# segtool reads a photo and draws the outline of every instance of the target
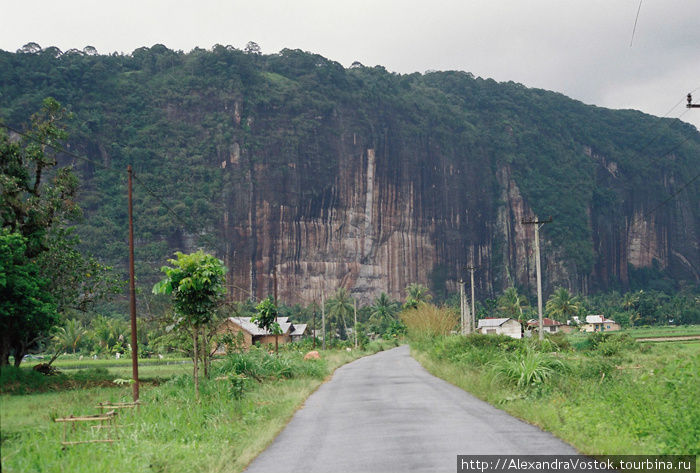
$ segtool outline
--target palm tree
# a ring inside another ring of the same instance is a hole
[[[546,303],[545,307],[548,315],[554,319],[561,322],[565,322],[574,316],[579,314],[581,307],[581,303],[578,297],[574,296],[565,288],[559,288],[552,294]]]
[[[384,333],[390,324],[392,320],[394,320],[399,307],[397,302],[391,300],[386,293],[382,292],[370,308],[370,323],[375,328],[377,333]]]
[[[329,299],[326,303],[326,308],[329,321],[333,328],[337,327],[342,320],[344,331],[341,335],[341,338],[345,338],[344,336],[347,332],[346,318],[352,315],[354,308],[351,297],[347,290],[343,288],[339,288],[336,292],[333,298]],[[335,333],[333,329],[331,333]]]
[[[83,337],[87,332],[81,323],[75,319],[71,319],[66,322],[65,326],[59,328],[53,338],[59,347],[58,352],[65,348],[70,348],[74,354],[75,353],[78,345]]]
[[[526,296],[519,294],[517,288],[513,287],[509,287],[504,292],[497,300],[497,305],[498,311],[511,318],[522,321],[524,314],[524,309],[530,306]]]
[[[424,304],[429,302],[432,298],[427,287],[423,285],[415,283],[413,283],[406,287],[406,291],[407,297],[404,306],[405,309],[412,308],[417,308],[420,304]]]

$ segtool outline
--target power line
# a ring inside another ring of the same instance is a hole
[[[642,0],[640,0],[637,13],[635,19],[630,44],[630,49],[632,46],[639,16],[641,9],[642,4]]]

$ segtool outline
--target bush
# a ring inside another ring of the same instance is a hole
[[[592,343],[596,351],[604,356],[612,356],[617,354],[624,350],[628,350],[636,347],[636,341],[627,334],[598,334],[601,335],[595,338],[595,343]]]
[[[547,353],[540,352],[527,345],[524,349],[509,354],[505,354],[492,364],[492,369],[496,379],[503,379],[519,388],[527,389],[545,384],[551,377],[555,373],[564,371],[567,367],[562,361]]]
[[[585,378],[601,378],[603,375],[608,376],[615,371],[615,363],[608,359],[604,359],[597,356],[590,356],[580,361],[573,371],[578,377]]]
[[[289,352],[272,355],[262,348],[252,347],[248,352],[234,352],[229,354],[218,368],[218,373],[228,375],[241,375],[261,381],[265,379],[291,378],[305,376],[317,378],[323,378],[327,373],[327,366],[324,360],[303,360],[302,354],[298,352]]]

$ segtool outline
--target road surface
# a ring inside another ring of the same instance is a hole
[[[323,473],[456,472],[457,454],[576,454],[575,449],[548,433],[508,415],[458,388],[431,375],[411,357],[407,345],[357,360],[338,369],[331,380],[320,387],[307,401],[273,443],[250,464],[245,473]]]

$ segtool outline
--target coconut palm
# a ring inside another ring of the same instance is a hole
[[[427,303],[432,299],[432,295],[429,294],[429,290],[426,286],[419,284],[413,283],[406,287],[406,293],[407,297],[403,307],[404,309],[415,308],[422,304]]]
[[[69,347],[74,354],[83,336],[88,332],[79,321],[74,319],[71,319],[66,322],[65,326],[59,328],[56,332],[53,338],[57,345],[59,351]]]
[[[341,321],[344,330],[341,334],[341,338],[345,338],[345,334],[347,334],[347,326],[346,319],[352,316],[354,308],[351,297],[347,290],[343,288],[339,288],[336,292],[333,298],[329,299],[326,303],[326,309],[329,322],[333,328],[340,328]]]
[[[398,303],[390,299],[383,291],[370,308],[370,323],[376,333],[384,333],[391,323],[395,318],[399,308]]]
[[[509,287],[504,292],[497,300],[497,310],[506,316],[518,320],[524,319],[525,309],[529,307],[529,302],[525,296],[519,294],[517,288],[513,287]]]
[[[574,296],[565,288],[559,288],[553,293],[547,301],[545,306],[547,314],[552,318],[561,322],[565,322],[569,319],[579,314],[581,307],[581,303],[578,297]]]

